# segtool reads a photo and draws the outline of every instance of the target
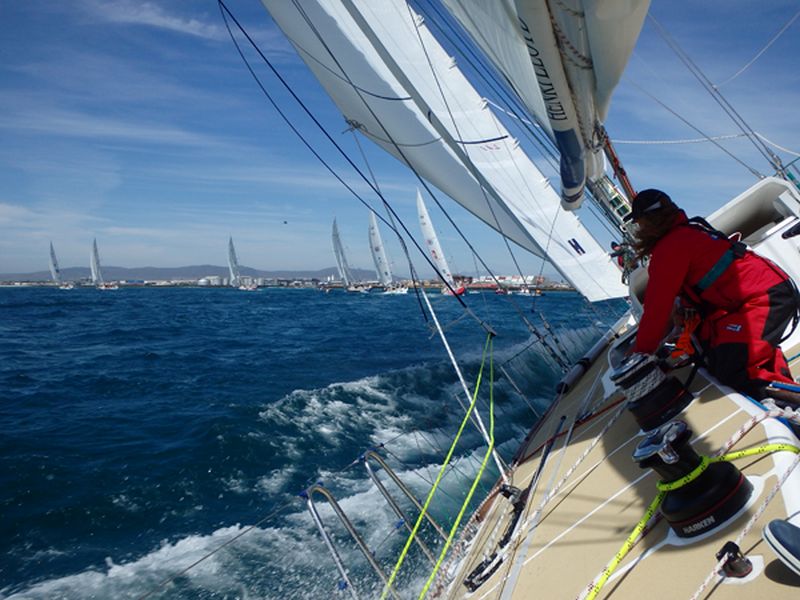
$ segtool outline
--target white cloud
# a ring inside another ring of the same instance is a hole
[[[100,1],[91,0],[86,3],[86,7],[97,17],[114,23],[118,23],[148,26],[212,40],[220,40],[228,37],[224,27],[214,23],[206,22],[194,17],[181,16],[170,13],[156,2],[136,2],[132,0]]]

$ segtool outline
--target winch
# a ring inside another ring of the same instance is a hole
[[[678,415],[693,400],[693,396],[678,379],[671,375],[665,374],[654,356],[636,352],[625,359],[611,376],[611,380],[623,391],[628,401],[627,408],[632,413],[642,430],[646,432],[653,430]]]
[[[692,432],[685,422],[677,420],[660,427],[639,444],[633,454],[633,459],[643,468],[651,468],[661,476],[660,489],[667,490],[661,506],[661,513],[678,536],[684,538],[691,538],[712,530],[723,524],[745,506],[752,494],[753,486],[731,462],[712,462],[706,457],[699,456],[689,443]]]

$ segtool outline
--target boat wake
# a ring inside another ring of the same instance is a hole
[[[209,534],[179,535],[141,556],[123,560],[113,556],[78,573],[0,590],[0,598],[22,600],[109,598],[157,598],[241,598],[332,597],[340,584],[334,564],[298,492],[317,482],[330,489],[385,571],[390,571],[408,533],[372,482],[359,458],[367,449],[376,449],[417,498],[425,498],[460,422],[465,395],[449,363],[427,363],[314,389],[295,390],[259,410],[256,424],[245,436],[256,442],[268,467],[256,480],[230,472],[217,476],[219,489],[249,499],[255,514],[250,524],[225,524]],[[495,355],[496,375],[495,387],[496,435],[500,456],[509,457],[536,418],[535,409],[542,412],[550,398],[542,390],[551,390],[560,375],[541,344],[530,340]],[[478,469],[486,446],[475,428],[467,428],[432,505],[431,514],[447,530],[460,505],[465,491]],[[361,593],[380,593],[379,582],[327,503],[318,498],[317,507]],[[411,554],[398,585],[401,591],[419,589],[429,568],[420,551]],[[593,334],[588,330],[561,337],[576,357],[586,348]],[[376,472],[412,520],[418,514],[384,473],[373,463]],[[127,514],[138,513],[142,507],[122,493],[114,495],[114,505]],[[461,364],[467,382],[475,381],[481,356],[465,357]],[[480,489],[487,492],[498,476],[493,468],[485,474]],[[434,551],[440,543],[431,528],[421,534]],[[259,522],[259,518],[277,508],[273,517]],[[487,411],[483,393],[478,409]],[[216,521],[224,524],[225,514],[219,514]]]

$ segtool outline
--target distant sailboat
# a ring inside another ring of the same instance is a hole
[[[365,287],[356,283],[351,271],[345,255],[336,220],[334,218],[332,232],[332,241],[339,274],[344,286],[347,291],[365,293],[368,291]]]
[[[75,288],[73,282],[64,282],[62,279],[60,270],[52,242],[50,242],[50,261],[49,265],[51,274],[53,281],[60,289],[64,289],[66,290]]]
[[[404,294],[408,291],[407,287],[393,284],[393,278],[374,213],[370,211],[369,239],[371,251],[379,283],[384,289],[384,294]]]
[[[426,207],[423,201],[421,193],[417,189],[417,206],[422,233],[431,256],[438,271],[441,276],[449,286],[443,287],[442,293],[460,295],[466,291],[463,285],[456,284],[446,260]]]
[[[118,289],[118,285],[111,283],[106,283],[103,278],[100,265],[99,254],[95,237],[93,241],[92,251],[90,261],[92,282],[97,289],[108,290],[114,290]]]
[[[228,262],[230,277],[230,286],[245,291],[255,291],[258,287],[252,283],[244,284],[240,274],[240,269],[232,237],[229,237],[228,254]]]

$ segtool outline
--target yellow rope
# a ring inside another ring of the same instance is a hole
[[[420,513],[392,572],[380,596],[381,600],[385,599],[407,555],[408,551],[427,512],[429,506],[454,452],[457,443],[475,407],[483,374],[487,353],[492,348],[492,334],[488,334],[484,348],[482,360],[471,402],[466,412],[455,437],[450,447],[438,474],[430,490]],[[491,414],[490,430],[493,434],[493,414]],[[437,570],[442,560],[441,556],[436,566]],[[493,445],[493,436],[490,444],[490,452]],[[450,544],[453,532],[447,543]]]
[[[597,580],[592,583],[585,600],[592,600],[596,598],[602,588],[611,575],[622,561],[635,544],[639,536],[655,513],[659,508],[667,492],[659,492],[651,503],[644,515],[633,530],[620,549],[604,569]]]
[[[755,455],[783,451],[788,451],[796,454],[800,453],[800,448],[790,444],[784,443],[771,443],[756,447],[748,448],[733,452],[718,457],[710,458],[711,462],[730,461],[741,458]]]
[[[585,600],[594,600],[611,575],[634,545],[638,537],[661,504],[667,492],[677,489],[694,480],[705,471],[709,464],[724,461],[729,461],[745,457],[782,451],[787,451],[800,454],[800,447],[785,443],[772,443],[741,450],[716,457],[701,457],[701,462],[692,472],[677,480],[668,483],[660,482],[657,485],[659,492],[648,508],[645,514],[636,526],[621,548],[605,568],[598,579],[592,583]]]
[[[485,469],[494,448],[494,423],[493,400],[493,356],[491,348],[492,344],[490,336],[489,341],[490,350],[489,351],[490,374],[489,395],[489,444],[481,465],[454,523],[452,526],[447,539],[441,551],[438,559],[426,583],[418,596],[418,600],[422,600],[432,584],[439,569],[444,560],[446,554],[451,545],[461,521],[465,513]]]

